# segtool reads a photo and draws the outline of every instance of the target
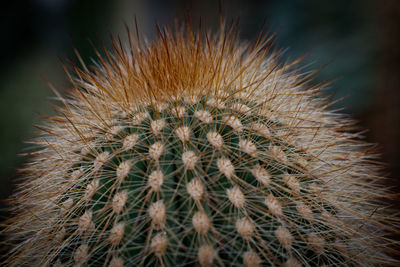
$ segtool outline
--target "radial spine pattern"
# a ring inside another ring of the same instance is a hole
[[[229,27],[216,36],[186,30],[175,33],[168,29],[159,33],[158,39],[146,45],[135,41],[129,32],[129,42],[125,47],[114,39],[112,52],[105,51],[94,68],[72,66],[75,73],[70,75],[73,88],[67,98],[59,97],[63,104],[58,110],[59,116],[50,118],[47,124],[40,127],[42,134],[32,142],[39,146],[24,171],[25,178],[12,200],[14,216],[6,224],[7,244],[14,244],[6,263],[11,266],[206,266],[365,266],[395,262],[383,253],[394,243],[385,236],[397,219],[388,215],[378,200],[387,193],[379,183],[378,168],[367,144],[359,141],[359,133],[350,133],[353,122],[327,110],[328,104],[319,94],[324,85],[310,86],[310,76],[296,72],[295,66],[298,62],[279,64],[279,51],[271,51],[272,38],[260,37],[254,44],[240,43],[235,38],[236,28]]]

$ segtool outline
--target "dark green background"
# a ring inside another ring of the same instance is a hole
[[[272,31],[278,30],[277,47],[285,48],[283,58],[295,58],[309,52],[308,58],[302,63],[306,72],[329,63],[324,69],[315,75],[315,82],[338,79],[326,92],[327,96],[334,94],[333,99],[347,98],[333,106],[360,121],[361,129],[370,129],[366,134],[368,142],[379,143],[378,150],[388,165],[386,171],[394,184],[399,186],[399,131],[400,43],[400,1],[392,0],[373,1],[369,0],[304,1],[298,0],[260,1],[251,0],[222,1],[223,12],[230,19],[240,18],[240,38],[253,41],[263,24]],[[132,26],[136,15],[141,34],[153,39],[155,32],[155,21],[162,25],[173,23],[175,15],[182,18],[187,9],[196,25],[201,15],[203,23],[214,29],[218,29],[218,1],[211,0],[193,1],[151,0],[82,1],[72,0],[27,0],[3,4],[0,19],[1,30],[0,91],[0,200],[9,196],[17,177],[15,169],[20,167],[26,159],[17,155],[30,147],[23,142],[32,137],[35,131],[33,124],[40,124],[42,119],[38,113],[52,114],[53,95],[42,76],[51,82],[62,92],[69,87],[58,58],[76,60],[73,55],[73,45],[78,49],[88,64],[94,53],[87,39],[91,39],[99,47],[99,40],[103,40],[107,46],[109,32],[125,37],[124,22]]]

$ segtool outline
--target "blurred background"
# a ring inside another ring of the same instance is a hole
[[[305,71],[328,65],[315,75],[315,82],[338,79],[325,94],[332,95],[334,100],[345,98],[333,106],[359,121],[360,129],[370,129],[365,134],[367,141],[379,144],[378,149],[387,165],[386,172],[399,193],[400,178],[399,163],[400,121],[400,92],[400,0],[338,0],[332,1],[304,0],[234,0],[222,2],[223,11],[229,20],[240,18],[240,39],[254,40],[263,24],[272,31],[278,30],[277,47],[286,49],[282,59],[295,58],[309,53],[304,63]],[[103,40],[107,47],[110,32],[121,35],[125,40],[124,22],[132,26],[136,15],[141,34],[151,39],[155,36],[155,23],[162,25],[173,24],[175,16],[182,18],[187,9],[196,25],[200,18],[209,27],[217,30],[219,21],[218,15],[219,3],[214,0],[188,1],[178,0],[116,0],[112,1],[44,0],[23,0],[3,2],[0,20],[1,30],[0,95],[0,200],[8,197],[13,189],[16,177],[16,169],[22,166],[26,159],[17,155],[28,147],[23,141],[32,137],[35,131],[34,124],[41,124],[40,113],[49,115],[53,113],[51,105],[57,103],[51,100],[53,95],[42,76],[51,82],[62,92],[69,86],[58,58],[76,60],[73,54],[73,46],[77,48],[87,64],[95,57],[89,39],[96,44]]]

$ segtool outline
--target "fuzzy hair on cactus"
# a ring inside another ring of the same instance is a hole
[[[73,86],[67,97],[58,96],[61,103],[56,116],[40,127],[41,133],[33,142],[38,148],[31,153],[32,159],[23,170],[24,178],[12,199],[12,217],[5,223],[6,245],[11,246],[5,265],[12,266],[244,266],[248,267],[269,266],[374,266],[397,263],[389,255],[394,241],[388,237],[398,220],[385,209],[382,198],[388,195],[370,146],[362,141],[351,120],[328,110],[330,103],[320,94],[323,84],[310,85],[312,74],[303,74],[295,68],[300,61],[281,63],[280,51],[271,48],[274,38],[261,35],[254,43],[238,42],[236,27],[223,27],[220,33],[214,35],[194,30],[190,26],[175,32],[168,28],[159,31],[156,40],[150,43],[142,43],[128,30],[129,40],[125,45],[112,38],[112,51],[98,52],[98,63],[88,68],[83,62],[81,67],[65,68]]]

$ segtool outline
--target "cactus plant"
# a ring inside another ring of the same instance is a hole
[[[73,88],[68,97],[59,97],[63,104],[58,111],[59,116],[49,118],[48,123],[41,127],[42,134],[33,141],[38,147],[24,171],[25,177],[13,199],[13,216],[6,224],[7,244],[14,244],[5,263],[14,266],[185,266],[370,266],[396,262],[385,254],[394,242],[387,235],[397,220],[395,216],[390,216],[379,200],[388,193],[380,184],[379,165],[375,163],[369,145],[361,141],[359,132],[350,132],[353,122],[341,115],[327,110],[329,104],[320,92],[324,85],[310,86],[310,76],[299,73],[294,67],[298,62],[280,64],[279,52],[271,49],[273,38],[262,37],[253,45],[238,42],[232,27],[214,36],[189,30],[160,32],[157,40],[144,46],[130,37],[126,47],[114,40],[112,52],[105,51],[93,68],[72,66],[76,75],[69,75]]]

